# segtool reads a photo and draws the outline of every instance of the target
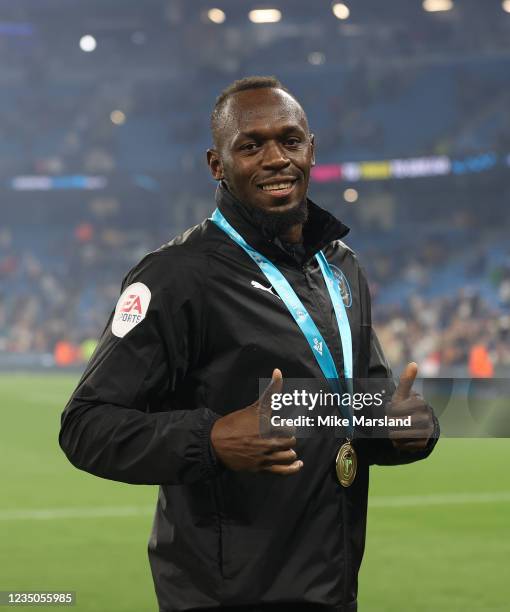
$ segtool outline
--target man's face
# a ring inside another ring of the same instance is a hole
[[[208,150],[208,163],[215,179],[223,179],[234,196],[246,205],[252,206],[267,214],[288,214],[305,202],[309,180],[310,169],[314,162],[314,147],[313,136],[309,134],[306,118],[301,107],[292,97],[282,90],[269,88],[240,91],[229,98],[223,112],[223,123],[216,150]]]

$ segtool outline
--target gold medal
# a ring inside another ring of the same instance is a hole
[[[349,487],[353,482],[355,478],[357,469],[357,458],[355,450],[349,440],[340,447],[336,457],[336,471],[339,482],[344,487]]]

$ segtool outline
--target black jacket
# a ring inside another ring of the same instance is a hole
[[[267,473],[229,472],[216,463],[208,435],[217,417],[252,404],[259,395],[259,378],[269,378],[276,366],[289,378],[323,378],[307,343],[282,301],[268,291],[258,289],[251,281],[267,286],[267,280],[246,253],[208,219],[146,257],[125,277],[122,297],[103,334],[98,347],[63,414],[59,443],[71,462],[79,468],[102,477],[125,482],[161,485],[148,552],[161,612],[244,604],[295,602],[325,604],[339,610],[356,610],[357,576],[364,549],[369,465],[406,463],[428,456],[434,443],[422,453],[399,453],[388,440],[357,441],[358,473],[352,487],[342,488],[335,479],[334,460],[340,440],[310,437],[298,440],[297,452],[305,467],[290,478]],[[304,229],[305,260],[302,266],[285,251],[262,236],[246,209],[220,184],[216,198],[220,210],[246,241],[273,261],[294,288],[318,326],[341,372],[342,352],[335,316],[319,267],[313,255],[322,248],[329,262],[342,270],[348,284],[347,309],[353,340],[354,375],[359,378],[392,376],[371,325],[370,299],[366,279],[353,252],[340,240],[349,230],[331,215],[309,201],[309,219]]]

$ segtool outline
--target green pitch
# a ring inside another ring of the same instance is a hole
[[[156,487],[131,486],[95,478],[71,467],[57,445],[60,413],[75,383],[74,376],[0,376],[2,423],[0,433],[2,493],[0,503],[0,590],[71,590],[77,592],[77,610],[96,612],[148,612],[157,610],[147,558],[146,548],[157,491]],[[360,577],[360,612],[502,612],[509,609],[510,593],[510,439],[481,440],[442,440],[430,459],[416,465],[373,469],[371,479],[371,508],[369,512],[366,553]]]

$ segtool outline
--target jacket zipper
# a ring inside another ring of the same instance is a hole
[[[220,574],[223,579],[226,578],[225,571],[225,529],[226,527],[223,514],[224,503],[223,502],[224,500],[221,477],[216,478],[212,484],[212,490],[216,507],[216,514],[218,533],[218,553],[219,557],[218,559]]]
[[[343,601],[344,605],[348,605],[348,581],[350,573],[350,557],[351,559],[348,537],[347,525],[348,521],[347,492],[343,490],[341,491],[342,497],[343,527],[344,551],[344,573],[343,596]]]

